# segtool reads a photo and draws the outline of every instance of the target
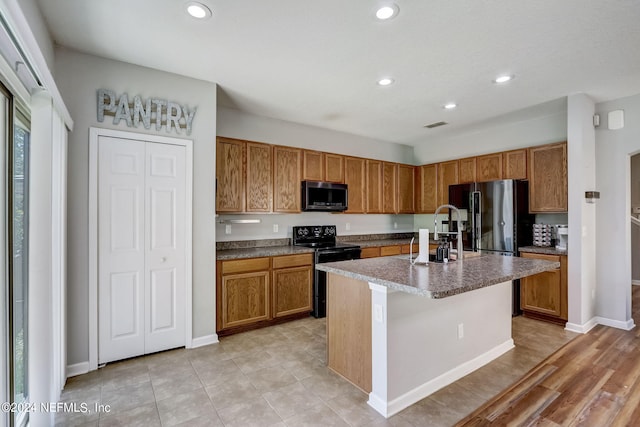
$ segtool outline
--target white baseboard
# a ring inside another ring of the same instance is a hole
[[[565,330],[582,334],[589,332],[592,328],[598,325],[598,317],[594,317],[583,324],[578,324],[566,322],[565,326]]]
[[[602,325],[616,328],[628,331],[634,328],[635,324],[633,319],[629,319],[626,321],[622,321],[601,317],[597,317],[597,322]]]
[[[584,334],[590,331],[594,327],[599,324],[606,326],[624,330],[631,330],[636,326],[632,318],[626,321],[622,321],[596,316],[591,319],[585,323],[581,325],[572,323],[566,323],[565,328],[567,330],[573,332]]]
[[[394,399],[390,402],[386,402],[378,396],[370,392],[368,403],[373,408],[387,418],[397,413],[463,377],[487,364],[513,348],[515,343],[510,339],[473,359],[458,366]]]
[[[191,342],[191,344],[188,348],[196,348],[208,345],[217,343],[219,342],[217,334],[213,334],[204,336],[201,337],[193,338]]]
[[[75,376],[76,376],[90,372],[90,368],[88,360],[87,362],[83,362],[71,365],[67,365],[66,370],[66,377],[69,378]]]
[[[632,280],[632,285],[635,285],[640,286],[640,280]]]

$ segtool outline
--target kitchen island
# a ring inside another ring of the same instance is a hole
[[[559,267],[556,262],[492,255],[480,255],[445,264],[411,265],[407,256],[376,258],[320,264],[315,267],[328,273],[327,315],[327,362],[329,367],[369,394],[369,405],[388,418],[394,414],[486,364],[513,348],[511,333],[511,281]]]

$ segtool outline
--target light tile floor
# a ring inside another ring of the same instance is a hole
[[[498,359],[388,419],[384,418],[366,404],[367,395],[325,367],[325,320],[309,318],[222,338],[220,343],[190,350],[178,349],[109,364],[98,371],[69,379],[62,395],[62,402],[81,404],[86,403],[91,410],[87,413],[58,413],[55,425],[66,426],[295,426],[451,426],[512,383],[541,361],[575,336],[561,327],[521,317],[513,318],[513,336],[517,347]],[[109,405],[110,412],[94,411],[95,405]]]

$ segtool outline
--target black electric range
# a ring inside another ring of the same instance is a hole
[[[293,227],[293,245],[300,246],[309,247],[314,249],[314,264],[338,261],[351,260],[360,258],[361,250],[360,246],[349,244],[338,243],[336,239],[336,225],[329,225],[327,226],[299,226]],[[326,317],[326,273],[318,270],[314,269],[313,304],[313,310],[312,315],[317,318]]]

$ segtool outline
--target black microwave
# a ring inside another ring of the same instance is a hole
[[[348,207],[348,190],[346,184],[312,181],[302,181],[302,191],[301,198],[303,211],[345,211]]]

